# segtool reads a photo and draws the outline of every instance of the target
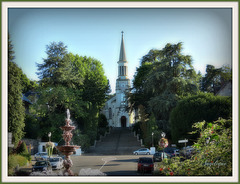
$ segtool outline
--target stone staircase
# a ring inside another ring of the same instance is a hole
[[[94,148],[90,148],[89,153],[89,154],[100,155],[126,155],[133,154],[133,150],[134,151],[140,148],[141,148],[141,144],[134,135],[132,131],[128,128],[113,128],[110,133],[103,137],[101,141],[97,142]]]

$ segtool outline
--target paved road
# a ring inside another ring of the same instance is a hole
[[[105,156],[107,155],[99,156],[93,156],[84,155],[80,156],[71,156],[74,166],[71,168],[74,173],[79,174],[79,172],[85,170],[89,170],[90,167],[92,171],[93,170],[97,170],[100,171],[108,176],[134,176],[139,175],[137,172],[137,162],[139,157],[143,157],[142,156],[136,155],[113,155]],[[152,157],[152,155],[149,155],[145,157]]]

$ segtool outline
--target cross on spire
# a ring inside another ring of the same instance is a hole
[[[122,34],[123,37],[123,33],[124,33],[123,31],[121,32]]]

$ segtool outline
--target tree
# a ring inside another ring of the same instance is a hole
[[[141,100],[144,105],[147,113],[149,114],[153,113],[154,114],[159,128],[167,133],[168,137],[170,134],[169,116],[171,111],[176,105],[178,100],[189,94],[196,93],[198,90],[198,84],[200,77],[200,75],[196,73],[192,65],[192,60],[191,56],[182,54],[182,42],[177,44],[168,44],[161,50],[150,50],[149,53],[142,58],[142,64],[135,75],[134,80],[134,87],[133,91],[134,93],[130,98],[131,105],[138,104]],[[147,100],[143,100],[144,97]]]
[[[61,71],[65,69],[63,68],[67,68],[68,69],[65,64],[67,63],[62,62],[64,57],[67,53],[67,46],[65,46],[63,42],[57,42],[59,43],[53,42],[46,46],[46,54],[49,56],[45,59],[43,59],[43,64],[37,64],[38,70],[40,72],[36,73],[39,75],[40,81],[42,86],[54,86],[58,84],[62,84],[63,82],[61,74]]]
[[[108,92],[108,81],[105,75],[101,62],[90,57],[76,55],[67,52],[66,47],[62,42],[57,43],[53,42],[47,48],[47,59],[44,59],[44,64],[38,64],[38,74],[40,78],[40,97],[36,106],[38,110],[38,115],[40,117],[39,125],[42,130],[41,135],[43,139],[47,140],[47,133],[52,131],[53,135],[52,139],[58,141],[61,139],[61,131],[59,127],[64,123],[66,109],[70,109],[71,113],[71,118],[78,129],[81,128],[84,136],[88,136],[91,142],[95,140],[97,135],[98,119],[100,109],[105,101],[107,90]]]
[[[220,68],[216,68],[212,65],[207,65],[206,68],[206,73],[204,77],[202,79],[202,83],[201,90],[205,92],[208,92],[216,94],[224,84],[232,79],[232,71],[228,66],[224,66]]]
[[[16,146],[19,141],[24,136],[24,132],[23,132],[25,124],[24,125],[25,109],[22,100],[22,87],[20,77],[21,79],[22,71],[13,60],[14,60],[14,53],[13,46],[11,42],[10,37],[8,37],[8,131],[13,133],[12,134],[13,138],[13,142]]]
[[[193,123],[202,121],[204,120],[208,122],[216,121],[220,117],[227,119],[232,116],[232,108],[231,97],[215,96],[210,93],[199,93],[199,94],[186,97],[179,101],[176,107],[172,111],[170,115],[171,132],[172,138],[175,143],[180,139],[188,138],[192,142],[196,140],[196,135],[189,134],[189,132],[193,131],[192,127]]]
[[[22,73],[20,77],[21,80],[21,84],[23,88],[23,91],[21,91],[25,94],[27,92],[34,90],[38,87],[38,85],[36,81],[33,81],[29,79],[28,78],[26,75],[27,74]]]

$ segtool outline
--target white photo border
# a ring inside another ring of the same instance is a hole
[[[43,183],[48,182],[55,182],[59,183],[68,182],[75,182],[79,183],[84,182],[102,182],[106,183],[111,182],[128,182],[126,183],[135,182],[147,183],[154,182],[175,182],[173,183],[182,182],[186,183],[191,182],[220,182],[218,183],[227,182],[239,182],[239,161],[238,152],[239,140],[238,129],[239,131],[238,122],[238,106],[239,98],[238,100],[239,90],[238,82],[239,76],[238,72],[239,66],[238,67],[239,57],[238,53],[239,49],[239,24],[238,16],[239,18],[238,2],[229,1],[227,2],[113,2],[115,1],[107,2],[89,2],[84,2],[2,2],[2,72],[2,130],[2,148],[2,164],[1,168],[2,182],[27,183],[39,182]],[[7,87],[8,72],[7,64],[8,26],[8,8],[232,8],[232,48],[233,90],[233,163],[233,177],[11,177],[7,176],[7,169],[8,165],[7,160],[7,134],[8,130],[7,125],[8,120],[7,111],[7,102],[8,96]]]

